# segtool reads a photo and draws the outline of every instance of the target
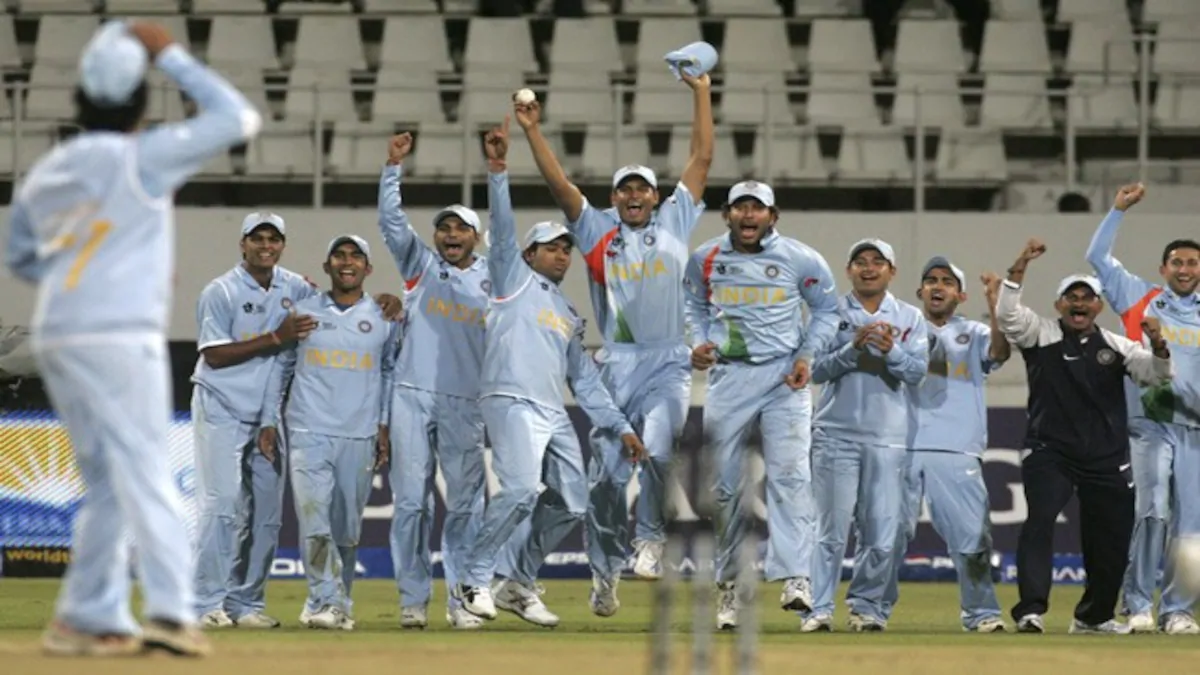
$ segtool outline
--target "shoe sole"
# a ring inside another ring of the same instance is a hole
[[[810,629],[806,629],[802,627],[800,632],[805,633],[816,633],[820,632],[831,633],[833,632],[832,626],[828,624],[821,624],[814,628]]]
[[[736,631],[737,625],[735,624],[728,623],[726,624],[717,624],[717,630],[729,632]]]
[[[1031,634],[1040,634],[1044,633],[1044,628],[1039,627],[1035,626],[1017,626],[1016,632],[1020,633]]]
[[[781,608],[785,611],[790,611],[809,612],[812,608],[810,602],[805,602],[803,598],[794,598],[786,604],[781,603]]]

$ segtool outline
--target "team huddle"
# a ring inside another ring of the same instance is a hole
[[[963,629],[991,633],[1007,629],[991,578],[988,494],[980,467],[986,440],[985,377],[1021,350],[1031,386],[1023,475],[1030,512],[1018,549],[1020,603],[1010,612],[1019,632],[1042,632],[1049,595],[1054,521],[1072,494],[1079,494],[1087,584],[1070,631],[1199,633],[1189,596],[1166,578],[1157,623],[1153,615],[1154,577],[1167,539],[1200,530],[1200,467],[1191,466],[1200,438],[1200,397],[1193,373],[1200,273],[1200,243],[1181,239],[1165,247],[1160,286],[1131,275],[1110,254],[1121,216],[1144,196],[1141,185],[1122,188],[1087,253],[1099,277],[1070,275],[1058,287],[1055,318],[1040,318],[1020,302],[1024,271],[1046,248],[1031,239],[1005,277],[981,275],[991,325],[957,315],[968,286],[966,273],[940,255],[921,268],[915,306],[892,294],[897,254],[883,239],[859,240],[840,260],[853,290],[839,297],[831,268],[820,252],[780,232],[773,190],[761,181],[733,185],[720,209],[730,232],[693,247],[714,146],[709,77],[677,73],[694,94],[691,153],[670,196],[662,199],[655,171],[633,164],[614,172],[610,208],[597,208],[571,183],[540,129],[540,104],[522,100],[486,138],[490,242],[486,257],[477,252],[482,218],[464,205],[447,206],[433,218],[433,246],[426,245],[402,209],[403,167],[413,143],[408,133],[391,139],[379,186],[377,226],[405,284],[403,298],[364,290],[376,260],[365,238],[340,234],[326,248],[327,291],[279,265],[288,229],[277,213],[252,212],[240,228],[242,261],[204,288],[197,307],[198,349],[192,404],[200,529],[189,556],[181,509],[162,456],[169,413],[163,339],[169,307],[171,194],[214,153],[255,136],[260,119],[244,98],[149,23],[104,26],[83,54],[78,102],[87,131],[38,162],[14,200],[7,266],[40,289],[33,340],[49,393],[71,435],[89,494],[77,522],[74,559],[44,644],[50,653],[108,655],[151,647],[191,656],[209,652],[202,629],[277,627],[265,606],[265,587],[278,538],[286,479],[292,486],[309,591],[298,621],[318,629],[354,630],[352,590],[357,546],[373,472],[388,470],[394,503],[391,543],[403,628],[427,626],[433,581],[430,547],[435,469],[440,468],[448,488],[441,546],[451,627],[478,630],[503,609],[541,627],[558,625],[536,581],[545,558],[576,525],[584,525],[592,577],[589,607],[600,618],[619,612],[618,585],[627,564],[638,578],[660,578],[671,511],[666,481],[687,414],[693,371],[707,371],[703,449],[715,462],[717,626],[738,627],[738,546],[748,533],[739,498],[751,431],[761,433],[769,536],[764,573],[804,632],[832,631],[836,594],[851,528],[857,543],[846,602],[853,631],[883,631],[900,599],[897,575],[925,501],[958,571]],[[506,172],[510,119],[516,119],[566,223],[540,222],[519,235]],[[132,134],[145,106],[144,75],[152,60],[204,108],[188,122]],[[559,287],[578,249],[604,345],[592,354],[583,347],[584,319]],[[134,532],[148,619],[140,627],[129,610],[123,527]],[[565,406],[567,386],[592,423],[588,464]],[[1105,298],[1122,314],[1126,337],[1095,326]],[[485,499],[484,430],[499,490]],[[640,487],[632,533],[625,493],[636,473]],[[125,289],[150,287],[145,302],[131,302]],[[1113,620],[1123,587],[1127,624]]]

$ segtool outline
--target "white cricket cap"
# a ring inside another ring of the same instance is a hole
[[[574,239],[569,230],[563,225],[555,222],[545,221],[536,224],[529,230],[524,239],[523,249],[527,249],[537,244],[549,243],[565,236],[574,243]]]
[[[1080,284],[1088,286],[1097,296],[1102,295],[1102,286],[1098,278],[1090,275],[1080,274],[1076,274],[1065,277],[1059,284],[1057,290],[1057,296],[1061,297],[1073,287]]]
[[[244,238],[260,226],[264,225],[268,225],[274,228],[282,235],[286,235],[285,223],[282,217],[272,212],[254,212],[247,215],[244,219],[241,226],[241,234]]]
[[[655,172],[650,168],[640,165],[630,165],[620,168],[613,174],[612,187],[616,188],[625,180],[632,177],[640,177],[655,189],[658,188],[657,180]]]
[[[118,106],[126,103],[144,80],[149,62],[149,56],[143,44],[129,33],[127,24],[123,21],[110,21],[101,26],[92,36],[80,56],[79,65],[80,86],[89,101],[101,106]]]
[[[728,194],[727,204],[731,205],[742,199],[749,198],[755,199],[764,205],[771,208],[775,208],[775,199],[773,189],[768,185],[764,183],[753,181],[744,181],[733,185]]]
[[[960,292],[965,292],[965,275],[961,269],[954,265],[945,256],[935,256],[928,261],[923,268],[922,273],[922,280],[928,275],[931,270],[941,268],[949,270],[958,282]]]
[[[848,260],[852,261],[859,253],[865,250],[872,249],[877,251],[894,267],[896,263],[894,251],[892,247],[886,242],[882,240],[873,238],[869,238],[858,241],[850,248]]]
[[[478,233],[481,231],[481,222],[477,212],[460,204],[453,204],[442,209],[434,216],[433,223],[435,227],[440,224],[443,219],[450,216],[455,216],[462,220],[465,224],[471,227]]]
[[[336,249],[344,243],[353,243],[367,259],[370,260],[370,251],[369,244],[362,238],[356,235],[348,234],[344,234],[336,237],[330,242],[327,248],[326,258],[333,254]]]

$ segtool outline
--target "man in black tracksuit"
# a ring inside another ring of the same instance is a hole
[[[1029,380],[1028,425],[1021,470],[1029,512],[1018,539],[1017,563],[1020,600],[1012,611],[1019,632],[1044,632],[1042,615],[1047,611],[1052,580],[1054,522],[1073,494],[1078,495],[1081,543],[1087,580],[1083,596],[1075,609],[1071,633],[1126,633],[1129,628],[1113,619],[1127,561],[1134,516],[1133,480],[1130,470],[1126,404],[1124,385],[1126,375],[1144,386],[1171,379],[1170,354],[1154,319],[1147,319],[1142,328],[1151,348],[1095,326],[1095,319],[1103,307],[1100,282],[1093,277],[1073,274],[1060,282],[1055,305],[1059,318],[1041,318],[1019,301],[1026,264],[1046,251],[1044,244],[1031,239],[1000,286],[996,308],[998,326],[1023,355]]]

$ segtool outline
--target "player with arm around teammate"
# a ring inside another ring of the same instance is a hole
[[[841,576],[842,562],[851,525],[855,527],[857,544],[854,573],[847,597],[850,627],[857,632],[883,631],[886,626],[885,594],[895,566],[894,550],[900,525],[908,435],[908,409],[911,386],[919,384],[929,368],[928,325],[919,309],[894,297],[887,289],[896,271],[893,247],[878,239],[865,239],[851,246],[847,271],[853,290],[838,300],[840,321],[836,335],[814,359],[812,382],[822,385],[814,414],[812,452],[813,492],[818,515],[818,542],[812,565],[813,604],[800,629],[805,632],[832,631],[834,598]]]
[[[340,235],[330,242],[323,268],[330,278],[331,290],[299,301],[295,309],[311,317],[317,326],[300,344],[282,352],[272,368],[257,449],[271,462],[276,458],[279,422],[286,420],[287,447],[290,455],[290,475],[309,595],[300,615],[300,623],[311,628],[353,630],[351,590],[355,575],[357,544],[374,471],[387,462],[389,451],[387,411],[400,326],[384,317],[381,309],[363,289],[363,281],[372,272],[368,242],[354,235]],[[285,391],[289,394],[285,412],[280,413]]]
[[[889,617],[899,597],[898,576],[909,543],[915,536],[923,499],[928,502],[934,528],[945,541],[958,576],[963,630],[982,633],[1003,632],[1005,628],[991,575],[990,503],[982,472],[982,455],[987,446],[986,376],[1008,360],[1012,349],[996,325],[994,308],[1000,280],[992,274],[982,277],[992,319],[989,326],[956,314],[959,304],[967,300],[964,272],[945,258],[937,255],[925,264],[917,293],[929,325],[930,358],[929,373],[910,393],[910,437],[902,520],[895,549],[895,569],[885,597],[885,619]]]
[[[536,575],[546,556],[586,514],[588,484],[577,434],[564,406],[564,383],[569,383],[577,401],[595,426],[619,433],[632,461],[642,460],[645,450],[625,416],[616,408],[582,342],[584,322],[559,286],[570,265],[573,239],[563,225],[539,222],[518,245],[506,170],[508,117],[503,127],[489,131],[485,146],[488,158],[491,229],[490,265],[493,297],[487,321],[487,349],[481,386],[481,406],[493,452],[492,466],[500,486],[487,505],[483,525],[467,560],[466,576],[453,590],[468,612],[485,619],[494,619],[497,606],[538,625],[555,626],[560,619],[546,608],[535,589]],[[500,549],[507,545],[512,566],[490,589]],[[528,536],[511,536],[528,517]],[[547,487],[539,494],[539,481]]]
[[[1113,207],[1099,226],[1085,255],[1098,276],[1107,300],[1122,317],[1126,336],[1136,341],[1142,338],[1141,321],[1147,316],[1158,320],[1164,338],[1170,343],[1176,376],[1169,382],[1150,388],[1138,388],[1131,380],[1126,383],[1127,404],[1130,416],[1130,459],[1135,485],[1135,522],[1123,590],[1125,611],[1131,614],[1127,624],[1133,632],[1153,632],[1159,627],[1168,634],[1200,634],[1193,612],[1194,598],[1176,582],[1174,564],[1164,565],[1158,624],[1154,621],[1153,598],[1166,539],[1200,533],[1200,295],[1196,293],[1200,278],[1200,243],[1190,239],[1176,239],[1163,248],[1159,283],[1152,283],[1126,270],[1112,254],[1118,229],[1127,210],[1142,200],[1146,188],[1138,184],[1121,187],[1114,200]]]
[[[226,81],[192,57],[158,24],[113,21],[102,25],[82,50],[75,100],[80,133],[39,159],[16,191],[11,210],[5,264],[16,276],[38,287],[37,305],[31,323],[31,345],[51,401],[67,430],[87,496],[75,517],[71,559],[42,648],[51,656],[119,656],[153,648],[184,656],[203,656],[211,649],[198,629],[190,578],[194,564],[181,500],[166,455],[172,396],[166,345],[171,306],[174,259],[173,194],[212,157],[254,137],[262,125],[258,111]],[[199,105],[200,113],[191,119],[141,131],[149,94],[146,76],[150,64],[157,67]],[[140,627],[131,611],[128,533],[134,538],[145,619]]]
[[[401,206],[402,163],[412,149],[412,137],[406,133],[391,138],[379,188],[379,225],[384,239],[406,283],[406,316],[402,347],[397,362],[390,425],[392,457],[389,476],[395,504],[390,536],[401,605],[401,627],[424,628],[427,624],[427,605],[432,593],[432,567],[429,538],[433,519],[433,489],[436,466],[440,464],[446,485],[446,513],[442,531],[443,568],[446,587],[451,590],[463,574],[464,560],[480,527],[484,506],[483,422],[477,401],[485,347],[485,321],[491,287],[487,259],[474,253],[482,223],[475,211],[460,205],[447,206],[434,216],[434,248],[427,246],[410,224]],[[466,612],[449,592],[446,619],[456,629],[480,628],[484,621]]]
[[[639,474],[635,532],[632,536],[634,575],[652,580],[660,577],[666,526],[665,478],[690,405],[691,375],[686,335],[682,282],[691,248],[688,241],[704,209],[703,195],[713,154],[713,123],[709,76],[682,78],[693,91],[691,151],[672,195],[661,201],[656,173],[642,165],[625,166],[614,173],[609,209],[597,208],[570,182],[541,131],[539,103],[516,104],[516,119],[527,135],[535,162],[560,208],[586,265],[593,310],[605,343],[595,356],[609,393],[648,445],[648,463]],[[591,489],[587,531],[589,560],[593,571],[592,611],[599,616],[611,616],[618,610],[617,585],[631,552],[626,487],[637,468],[626,461],[621,440],[612,432],[595,428],[590,437],[594,459],[589,466]]]
[[[811,606],[810,565],[815,536],[809,451],[812,405],[808,386],[812,357],[832,338],[840,323],[833,276],[824,258],[810,247],[778,233],[773,190],[766,184],[749,181],[732,186],[723,213],[730,232],[700,246],[689,260],[685,282],[690,322],[695,338],[692,360],[694,368],[710,371],[705,401],[704,434],[714,454],[716,503],[720,511],[716,576],[719,590],[717,628],[735,629],[738,612],[736,556],[749,524],[740,500],[744,461],[750,431],[757,422],[763,438],[769,539],[764,572],[767,581],[785,581],[780,603],[784,609],[807,611]],[[802,306],[809,307],[809,325],[802,325]]]

